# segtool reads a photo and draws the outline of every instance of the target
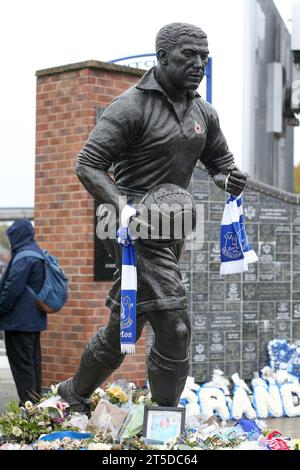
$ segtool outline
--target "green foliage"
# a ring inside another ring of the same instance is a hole
[[[30,444],[38,439],[43,434],[48,434],[52,432],[65,430],[65,429],[77,431],[79,429],[70,427],[68,425],[67,417],[61,418],[59,412],[54,408],[40,408],[30,402],[26,402],[25,407],[19,407],[17,403],[14,401],[7,406],[7,410],[4,414],[0,415],[0,430],[1,440],[12,443],[21,443]]]

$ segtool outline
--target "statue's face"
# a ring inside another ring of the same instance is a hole
[[[209,53],[207,40],[187,36],[182,38],[181,42],[170,51],[166,53],[166,58],[165,69],[171,83],[177,88],[183,90],[196,90],[203,79],[208,58]]]

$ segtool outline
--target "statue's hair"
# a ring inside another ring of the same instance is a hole
[[[156,54],[161,50],[167,52],[173,49],[180,41],[182,36],[196,37],[201,40],[208,38],[204,31],[200,28],[194,25],[183,23],[171,23],[161,28],[157,34],[156,39]]]

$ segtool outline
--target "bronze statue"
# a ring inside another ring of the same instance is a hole
[[[186,189],[198,159],[203,163],[218,186],[236,196],[242,192],[248,176],[238,169],[220,128],[217,114],[213,107],[199,96],[196,90],[203,78],[209,54],[206,34],[197,26],[181,23],[174,23],[165,26],[158,32],[156,40],[157,66],[146,72],[139,82],[120,96],[106,109],[79,156],[76,171],[81,182],[94,199],[103,204],[113,205],[119,217],[121,209],[119,205],[120,198],[126,196],[131,204],[137,204],[155,185],[174,184]],[[149,382],[153,399],[161,406],[177,406],[189,369],[189,350],[191,331],[184,288],[182,284],[178,263],[183,242],[168,246],[137,241],[135,245],[138,272],[137,323],[137,338],[141,335],[145,323],[149,321],[155,333],[155,341],[147,361]],[[107,327],[100,328],[90,340],[82,356],[80,366],[74,377],[59,384],[59,393],[76,411],[88,411],[90,394],[119,367],[125,357],[120,350],[120,247],[114,239],[107,239],[104,244],[116,261],[116,269],[112,286],[106,304],[112,312]],[[107,173],[113,164],[114,180]]]

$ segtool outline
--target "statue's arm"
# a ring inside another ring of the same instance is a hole
[[[122,194],[109,174],[109,169],[113,163],[125,153],[128,147],[134,139],[136,122],[134,110],[127,110],[123,99],[114,102],[105,110],[100,120],[90,135],[85,145],[79,154],[76,169],[77,176],[83,185],[92,197],[100,203],[113,205],[118,215],[121,203],[121,207],[126,204],[121,202]]]
[[[217,186],[235,196],[238,196],[243,190],[246,184],[247,178],[247,174],[239,170],[234,161],[234,158],[228,147],[226,140],[221,130],[218,117],[215,111],[209,118],[207,141],[206,145],[200,159],[207,169],[209,174],[214,180]]]

